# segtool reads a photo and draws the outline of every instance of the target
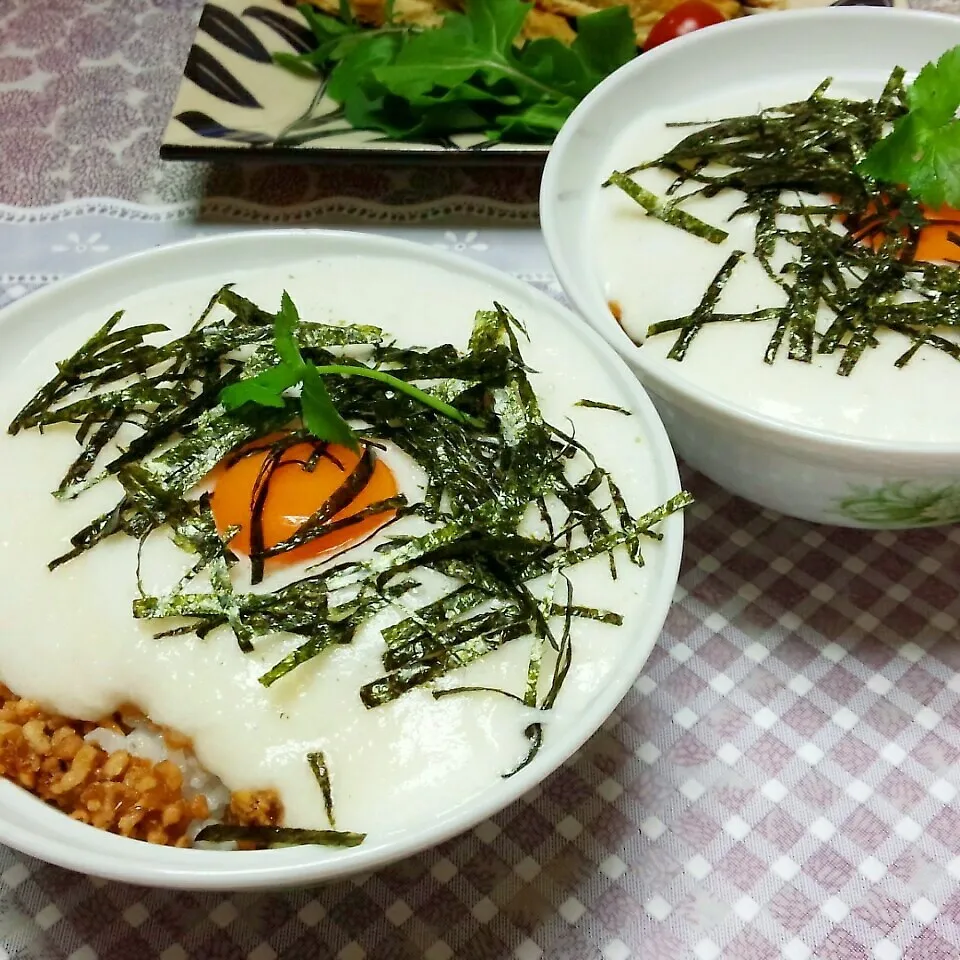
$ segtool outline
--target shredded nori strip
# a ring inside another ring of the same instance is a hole
[[[330,773],[323,751],[315,751],[307,754],[307,760],[311,770],[322,792],[326,816],[331,827],[335,827],[334,809]]]
[[[358,846],[365,840],[366,834],[352,832],[252,825],[248,826],[224,824],[209,824],[200,830],[195,838],[195,842],[225,843],[234,842],[249,844],[258,849],[268,849],[304,845],[316,845],[345,848]]]
[[[478,312],[466,351],[447,344],[424,351],[387,342],[378,328],[301,322],[294,333],[305,360],[318,366],[350,364],[414,382],[465,412],[464,423],[441,417],[408,395],[365,376],[325,379],[333,404],[365,436],[363,457],[327,502],[282,543],[267,548],[258,520],[272,479],[278,470],[312,471],[329,450],[299,427],[296,398],[279,407],[246,406],[230,413],[217,402],[221,389],[276,366],[272,315],[227,288],[220,289],[187,334],[154,344],[159,325],[120,328],[117,314],[65,363],[9,426],[11,431],[75,422],[81,452],[60,483],[58,495],[73,497],[110,477],[120,484],[119,503],[73,536],[70,552],[50,563],[54,569],[113,536],[171,536],[192,563],[177,584],[160,596],[142,592],[131,607],[135,618],[156,621],[182,617],[189,622],[159,633],[167,638],[228,628],[247,653],[263,638],[282,632],[299,637],[298,646],[259,678],[268,688],[335,645],[347,644],[374,615],[392,607],[397,621],[384,629],[383,674],[358,691],[362,702],[373,709],[525,636],[532,642],[522,701],[529,709],[551,710],[572,662],[576,619],[620,626],[622,615],[576,603],[566,570],[593,558],[605,556],[615,577],[617,559],[643,566],[643,543],[661,539],[656,525],[692,501],[685,492],[640,516],[633,516],[612,478],[576,437],[544,420],[521,351],[524,326],[501,304]],[[366,560],[340,558],[307,569],[301,578],[272,591],[246,589],[229,543],[236,530],[219,536],[202,484],[213,467],[253,454],[267,455],[251,500],[251,586],[257,584],[271,558],[370,516],[418,517],[430,526],[420,535],[384,535]],[[347,519],[334,519],[370,479],[376,446],[395,446],[423,468],[426,486],[418,503],[399,496],[373,503]],[[308,755],[332,825],[333,807],[326,762],[320,753]],[[424,578],[441,576],[444,595],[419,607],[407,605]],[[531,722],[525,731],[531,747],[521,766],[533,760],[543,740],[543,725]],[[257,834],[204,832],[200,837],[256,840]],[[284,454],[301,442],[310,444],[307,456],[284,459]],[[627,414],[614,405],[584,400],[580,404]],[[278,844],[298,833],[260,834]],[[521,528],[532,507],[540,526]]]
[[[670,126],[697,128],[659,158],[611,176],[607,183],[622,188],[653,215],[696,236],[705,236],[701,221],[691,222],[682,205],[697,197],[709,198],[725,191],[739,191],[744,199],[730,219],[750,214],[757,216],[753,253],[768,275],[787,292],[786,304],[742,314],[717,312],[717,300],[737,263],[729,258],[692,314],[651,324],[646,336],[679,331],[668,357],[682,361],[695,335],[709,322],[773,322],[773,330],[762,359],[772,364],[785,347],[788,359],[810,363],[816,354],[838,354],[837,374],[848,377],[868,349],[879,345],[882,331],[903,335],[911,344],[895,363],[901,368],[923,348],[934,348],[960,360],[960,345],[943,334],[960,329],[960,236],[947,234],[957,246],[957,259],[944,265],[915,260],[921,230],[930,224],[919,204],[901,187],[861,178],[855,166],[906,110],[903,69],[895,69],[877,100],[854,100],[829,96],[830,79],[823,81],[807,99],[764,110],[754,115]],[[674,178],[666,199],[659,200],[630,178],[649,167],[668,171]],[[816,329],[817,313],[824,308],[833,318],[825,330]],[[776,249],[790,250],[787,263],[780,267],[773,259]],[[801,228],[788,218],[801,218]]]
[[[588,399],[581,399],[574,405],[580,407],[606,410],[620,413],[626,416],[632,416],[632,412],[620,406],[600,401]]]
[[[374,455],[371,445],[364,445],[361,457],[349,473],[343,470],[342,466],[328,450],[329,444],[314,437],[297,432],[283,435],[267,444],[252,444],[227,459],[232,464],[254,454],[264,454],[264,460],[252,490],[250,538],[251,583],[256,584],[262,582],[266,561],[320,537],[355,524],[366,518],[389,510],[391,506],[371,505],[349,517],[334,521],[334,517],[348,506],[367,485],[374,471]],[[263,512],[273,481],[280,471],[291,468],[312,472],[320,458],[332,459],[344,474],[342,482],[332,492],[326,501],[287,539],[268,548],[264,541]],[[311,449],[309,460],[303,461],[284,457],[290,447],[306,443]],[[405,499],[398,497],[392,499],[396,505],[405,505]]]
[[[675,203],[663,200],[644,188],[622,172],[614,172],[608,179],[607,183],[618,187],[639,205],[645,209],[647,213],[666,223],[683,229],[712,243],[721,243],[728,237],[727,232],[704,222],[679,208]]]

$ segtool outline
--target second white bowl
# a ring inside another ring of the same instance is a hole
[[[541,188],[541,219],[547,248],[561,285],[575,307],[622,355],[652,395],[678,455],[732,492],[786,514],[822,523],[864,527],[911,527],[960,520],[960,444],[858,438],[789,423],[699,388],[670,368],[680,364],[655,363],[624,332],[611,314],[596,251],[595,204],[609,169],[611,144],[644,113],[701,101],[706,95],[796,77],[881,82],[897,64],[913,72],[960,41],[960,17],[872,8],[839,8],[788,12],[776,16],[741,19],[691,34],[644,54],[606,79],[583,101],[564,126],[549,155]]]

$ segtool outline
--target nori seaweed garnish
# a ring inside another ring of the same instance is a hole
[[[257,849],[272,849],[291,846],[308,845],[316,845],[346,848],[361,845],[367,834],[332,830],[316,830],[310,829],[253,825],[237,825],[217,823],[208,825],[202,828],[195,837],[195,841],[215,843],[236,842],[248,844]]]
[[[631,416],[632,412],[620,406],[600,401],[585,398],[580,400],[574,405],[580,407],[589,408],[612,411],[620,413],[626,416]]]
[[[322,792],[326,816],[331,827],[336,827],[330,773],[324,753],[320,751],[315,751],[307,754],[307,760],[311,770]]]
[[[771,278],[787,292],[786,304],[746,314],[720,313],[715,308],[725,285],[744,252],[736,251],[721,268],[692,314],[651,324],[646,336],[678,332],[667,357],[682,361],[698,331],[707,323],[774,321],[774,328],[762,359],[772,364],[785,345],[788,358],[809,363],[816,354],[840,354],[836,372],[847,377],[868,348],[878,346],[878,331],[898,332],[912,343],[895,363],[902,367],[926,346],[960,359],[959,345],[937,332],[960,328],[960,234],[949,237],[957,246],[957,261],[946,265],[915,260],[920,230],[931,223],[903,186],[876,183],[857,174],[856,165],[906,110],[903,69],[895,69],[876,101],[829,97],[830,79],[823,81],[807,99],[763,110],[757,114],[700,123],[670,124],[698,127],[661,157],[612,176],[603,186],[618,185],[656,217],[705,239],[717,239],[682,207],[693,197],[712,197],[727,189],[741,192],[744,200],[730,219],[750,213],[757,215],[753,253]],[[656,167],[675,176],[665,199],[656,197],[631,180],[632,173]],[[782,268],[775,267],[772,256],[781,240],[789,244],[790,258]],[[818,333],[814,322],[822,306],[834,317],[826,330]],[[803,229],[781,219],[785,215],[803,219]]]

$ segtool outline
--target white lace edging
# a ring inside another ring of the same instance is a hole
[[[183,220],[196,214],[197,203],[161,204],[143,204],[108,198],[91,198],[80,200],[71,200],[47,206],[23,207],[0,204],[0,224],[16,225],[41,224],[91,216],[102,216],[129,221],[159,223]]]
[[[15,225],[42,224],[90,216],[99,216],[134,222],[165,223],[194,219],[246,223],[303,225],[325,218],[343,218],[383,224],[407,224],[467,216],[502,223],[534,223],[537,218],[537,203],[513,204],[486,198],[456,195],[425,202],[393,205],[349,197],[334,197],[287,206],[274,206],[240,199],[212,197],[174,204],[145,204],[115,199],[101,198],[67,201],[48,206],[28,207],[0,205],[0,224]]]
[[[8,286],[20,284],[37,285],[41,286],[55,282],[63,278],[67,274],[57,273],[0,273],[0,285]]]

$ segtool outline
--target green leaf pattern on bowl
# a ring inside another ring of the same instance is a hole
[[[882,527],[899,526],[924,526],[960,522],[960,482],[929,484],[908,480],[892,480],[875,487],[853,484],[846,495],[835,500],[835,512],[859,524]]]

